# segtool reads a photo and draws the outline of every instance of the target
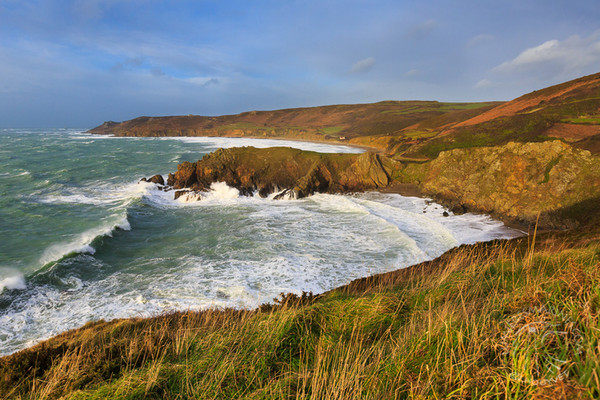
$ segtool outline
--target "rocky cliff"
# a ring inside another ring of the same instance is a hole
[[[257,192],[263,197],[275,192],[281,192],[279,197],[301,198],[316,193],[342,193],[372,190],[388,190],[402,184],[410,184],[418,187],[423,194],[434,198],[455,211],[475,211],[491,214],[503,220],[528,224],[535,223],[539,213],[541,226],[548,228],[566,228],[585,221],[589,212],[600,205],[600,157],[594,156],[588,151],[574,148],[560,140],[538,143],[509,143],[502,146],[459,149],[441,152],[435,160],[423,163],[402,163],[374,153],[352,154],[323,154],[288,148],[257,149],[252,147],[221,149],[194,163],[183,162],[174,174],[170,174],[167,184],[176,189],[194,191],[207,191],[213,182],[224,182],[246,194]]]
[[[430,195],[452,207],[457,207],[484,212],[506,219],[518,220],[529,223],[535,222],[539,213],[541,226],[552,227],[568,227],[577,223],[577,218],[567,218],[561,211],[600,198],[600,157],[592,156],[589,151],[574,148],[560,141],[538,143],[509,143],[503,146],[462,149],[441,152],[437,158],[427,164],[407,166],[405,179],[417,181],[425,194]]]
[[[207,191],[213,182],[224,182],[246,194],[257,192],[262,196],[285,190],[287,195],[297,198],[305,197],[316,192],[329,193],[337,193],[354,192],[377,189],[387,186],[391,181],[391,175],[398,167],[393,160],[373,153],[353,154],[323,154],[282,147],[277,148],[259,149],[251,147],[220,149],[204,157],[195,163],[185,162],[179,165],[177,171],[169,176],[167,184],[176,189],[186,188],[195,191]]]

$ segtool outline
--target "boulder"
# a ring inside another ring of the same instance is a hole
[[[158,174],[151,177],[151,178],[146,181],[149,182],[157,184],[163,186],[165,185],[164,178],[162,177],[163,176]]]

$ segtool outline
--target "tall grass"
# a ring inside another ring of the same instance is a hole
[[[408,269],[364,279],[319,296],[283,296],[276,305],[253,310],[212,310],[172,314],[151,318],[92,323],[29,349],[0,359],[0,398],[34,399],[67,398],[80,399],[119,398],[210,399],[404,399],[451,398],[592,398],[600,396],[600,327],[598,316],[600,301],[600,245],[598,232],[589,232],[576,237],[557,234],[455,248],[438,259]]]

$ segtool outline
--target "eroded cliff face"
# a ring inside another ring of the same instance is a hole
[[[600,159],[591,155],[588,151],[576,149],[560,141],[551,141],[539,143],[509,143],[503,146],[453,150],[440,153],[437,158],[421,168],[421,186],[424,192],[444,201],[449,205],[462,206],[466,208],[526,222],[535,222],[539,212],[541,225],[549,227],[566,227],[575,222],[562,220],[558,214],[561,209],[574,207],[583,202],[588,202],[600,196]]]
[[[207,191],[213,182],[223,182],[238,189],[243,194],[249,194],[257,191],[262,196],[284,190],[293,197],[301,198],[317,192],[326,193],[335,193],[356,192],[381,188],[387,186],[391,181],[391,174],[397,167],[394,161],[373,153],[353,154],[324,154],[288,148],[275,148],[259,149],[251,147],[220,149],[193,163],[185,162],[179,165],[177,172],[169,176],[168,183],[175,189],[187,188],[196,191]]]

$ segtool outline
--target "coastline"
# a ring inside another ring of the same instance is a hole
[[[409,197],[416,197],[424,199],[431,199],[442,206],[456,213],[470,213],[478,215],[485,215],[502,222],[506,226],[520,231],[526,235],[532,228],[532,223],[498,213],[487,213],[481,210],[463,205],[457,206],[456,202],[450,201],[442,196],[425,194],[419,185],[412,183],[403,183],[394,180],[386,187],[382,187],[374,190],[383,193],[393,193]],[[386,154],[381,149],[337,141],[318,140],[281,137],[236,136],[232,135],[204,136],[122,136],[111,135],[115,137],[122,137],[141,138],[146,137],[175,138],[186,137],[193,138],[197,137],[214,138],[252,139],[265,140],[287,141],[329,145],[336,146],[343,146],[361,149],[367,152],[372,152],[381,155]],[[96,133],[86,130],[86,134],[106,136],[108,134]],[[540,229],[540,231],[553,231],[556,229]],[[332,154],[341,154],[339,153],[329,153]]]
[[[455,341],[444,341],[448,337],[466,337],[489,354],[494,354],[493,341],[502,335],[501,329],[527,310],[546,309],[547,299],[563,300],[564,292],[545,290],[547,257],[556,257],[556,265],[562,269],[559,275],[553,270],[549,276],[559,285],[571,281],[573,266],[560,261],[572,251],[581,251],[593,261],[596,253],[587,230],[568,232],[536,233],[535,255],[530,236],[482,241],[453,247],[434,259],[381,273],[371,274],[318,294],[284,294],[272,303],[249,309],[213,308],[202,311],[177,311],[146,318],[135,317],[91,322],[76,329],[66,331],[25,349],[0,358],[0,373],[7,378],[0,385],[0,395],[38,390],[41,379],[50,382],[48,392],[59,393],[56,397],[81,390],[115,397],[128,395],[133,391],[159,396],[176,392],[179,376],[191,379],[199,374],[221,378],[230,374],[201,369],[222,362],[239,370],[246,366],[267,366],[266,379],[262,381],[236,374],[234,387],[241,391],[257,382],[281,382],[281,376],[295,373],[295,364],[312,375],[321,354],[350,353],[358,348],[370,352],[394,347],[393,354],[383,353],[381,359],[397,359],[398,374],[406,370],[406,365],[434,365],[438,377],[447,366],[436,363],[435,354],[463,354],[463,343],[453,347]],[[419,185],[395,182],[377,192],[432,199],[444,207],[449,205],[423,193]],[[465,359],[481,359],[479,352],[455,360],[458,368]],[[238,358],[245,350],[261,356],[255,359]],[[465,385],[478,379],[477,368],[474,375],[465,375]],[[367,378],[380,382],[386,376],[368,373]],[[384,371],[390,365],[374,364],[373,371]],[[146,375],[146,371],[158,371],[159,380]],[[67,372],[56,369],[56,365],[72,365]],[[496,368],[499,362],[492,357],[487,365]],[[322,343],[335,343],[335,349],[320,347]],[[143,382],[138,390],[132,373]],[[410,375],[396,375],[405,382],[411,379]],[[360,352],[356,359],[361,363],[366,359]],[[216,359],[203,358],[206,354],[217,354]],[[61,380],[53,381],[47,377],[61,375]],[[197,358],[188,358],[188,350],[193,351]],[[298,360],[296,353],[309,355]],[[65,372],[68,376],[67,384],[62,383]],[[507,369],[500,362],[499,373]],[[332,363],[332,369],[343,366]],[[582,262],[577,268],[588,267]],[[137,365],[137,360],[148,360]],[[194,375],[185,375],[193,369]]]
[[[518,230],[525,234],[532,229],[532,223],[521,220],[517,218],[507,216],[500,213],[487,213],[481,210],[461,204],[457,206],[456,202],[450,201],[442,196],[426,194],[418,184],[400,182],[396,180],[392,180],[388,186],[377,188],[375,191],[383,193],[393,193],[409,197],[416,197],[424,199],[431,199],[449,210],[459,214],[466,213],[470,213],[478,215],[485,215],[499,221],[503,222],[505,226]],[[188,137],[204,137],[227,138],[254,139],[259,139],[287,141],[321,144],[327,144],[337,146],[345,146],[365,150],[365,152],[372,152],[380,155],[384,155],[383,151],[379,149],[366,146],[356,145],[340,142],[325,141],[280,137],[269,137],[269,138],[249,136],[185,136]],[[180,136],[160,136],[166,138]],[[547,231],[552,231],[555,229],[547,229]],[[329,153],[332,154],[341,154],[339,153]]]

